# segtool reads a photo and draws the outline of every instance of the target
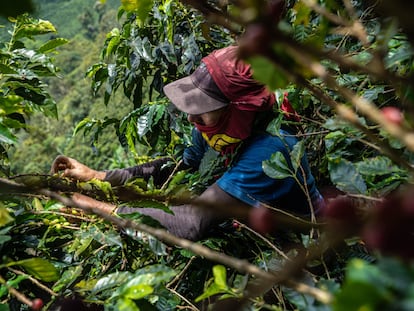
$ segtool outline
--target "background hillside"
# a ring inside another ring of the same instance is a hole
[[[267,310],[334,311],[361,310],[414,311],[414,256],[413,207],[414,111],[413,58],[414,28],[411,24],[407,2],[386,6],[386,1],[330,1],[286,0],[286,15],[281,1],[191,1],[191,5],[203,11],[203,17],[180,1],[127,1],[132,6],[117,14],[117,7],[62,1],[45,13],[58,29],[66,32],[70,44],[64,45],[49,22],[24,16],[17,17],[12,38],[2,42],[0,69],[0,246],[0,311],[51,310],[73,310],[73,303],[96,310],[228,310]],[[162,86],[193,71],[203,56],[220,46],[226,46],[236,39],[238,43],[238,52],[251,62],[255,76],[275,90],[280,104],[291,102],[301,118],[300,124],[293,123],[278,113],[266,129],[277,136],[281,126],[298,126],[300,140],[288,154],[276,153],[262,163],[263,172],[273,179],[291,179],[299,184],[311,203],[310,184],[298,178],[303,169],[300,159],[306,151],[318,187],[324,195],[327,205],[319,217],[310,205],[309,217],[292,214],[292,202],[267,208],[267,203],[257,208],[208,202],[193,200],[190,205],[207,207],[214,217],[228,219],[195,244],[154,228],[154,220],[139,214],[113,215],[96,208],[103,206],[90,198],[119,205],[166,209],[173,204],[189,203],[190,194],[199,194],[220,177],[222,162],[210,152],[206,153],[197,172],[175,170],[160,187],[139,178],[113,188],[98,181],[80,182],[58,176],[22,174],[47,171],[57,153],[73,156],[95,168],[125,165],[128,161],[117,140],[125,141],[134,160],[145,161],[140,155],[178,154],[188,142],[191,128],[183,115],[171,109],[162,91]],[[19,145],[14,132],[26,127],[26,116],[32,116],[26,132],[21,132]],[[0,10],[12,4],[19,5],[30,0],[6,1]],[[105,129],[98,142],[92,142],[94,131]],[[72,135],[75,126],[85,131],[85,137]],[[41,18],[41,3],[52,5],[51,1],[37,2],[37,17]],[[50,18],[49,11],[62,13],[56,19]],[[9,176],[10,161],[14,172],[21,176]],[[77,14],[68,15],[75,6],[81,10]],[[208,21],[217,21],[221,27],[215,27]],[[98,97],[91,96],[90,83]],[[32,114],[34,109],[48,118]],[[142,144],[154,147],[141,151]],[[122,18],[118,27],[115,16]],[[210,3],[224,5],[219,9]]]
[[[75,157],[88,164],[98,168],[123,165],[125,155],[120,147],[116,137],[110,129],[103,134],[98,143],[93,144],[91,134],[85,139],[81,133],[73,137],[73,130],[77,123],[86,117],[102,119],[105,115],[120,116],[131,109],[131,104],[121,95],[116,105],[105,106],[102,99],[92,97],[90,86],[90,81],[84,76],[88,67],[99,61],[100,53],[106,34],[117,25],[117,11],[120,4],[119,0],[108,0],[104,5],[100,1],[88,0],[69,0],[65,1],[43,0],[38,0],[34,2],[36,8],[35,17],[48,20],[56,27],[58,33],[53,36],[67,38],[69,43],[59,48],[59,53],[55,55],[57,65],[60,69],[60,79],[53,78],[47,80],[52,96],[57,101],[59,120],[46,118],[41,114],[36,114],[28,121],[30,125],[28,131],[20,133],[20,144],[10,154],[12,174],[33,173],[46,173],[49,169],[51,163],[57,154],[64,154]],[[12,27],[5,20],[6,29]],[[6,32],[2,32],[2,36],[7,36]]]

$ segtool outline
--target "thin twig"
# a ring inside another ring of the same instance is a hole
[[[41,283],[37,280],[29,275],[23,272],[10,267],[8,267],[9,270],[16,274],[25,276],[28,279],[34,284],[48,293],[53,296],[58,296],[58,294],[46,286]]]
[[[17,290],[9,285],[7,283],[5,279],[1,276],[0,277],[0,283],[2,284],[6,287],[10,294],[16,297],[16,299],[30,307],[33,305],[33,301],[31,300],[22,293]]]
[[[175,290],[175,289],[167,287],[167,289],[180,298],[188,304],[189,305],[185,308],[190,308],[192,310],[199,311],[200,309],[198,308],[193,304],[186,298]]]
[[[390,134],[401,141],[410,151],[414,152],[414,132],[409,131],[401,126],[387,120],[385,116],[381,112],[374,104],[346,88],[339,85],[333,77],[329,73],[322,64],[312,59],[302,51],[295,48],[286,46],[286,48],[292,57],[293,55],[298,61],[304,65],[323,81],[325,82],[327,86],[335,90],[351,103],[363,114],[386,130]],[[338,114],[342,117],[346,117],[347,121],[352,121],[352,124],[358,125],[358,128],[363,129],[365,134],[370,132],[359,122],[358,117],[353,111],[344,105],[340,105],[336,101],[330,100],[327,103],[335,108]],[[399,156],[394,154],[393,150],[383,143],[380,144],[385,147],[388,154],[397,163],[402,164],[411,171],[413,171],[413,167],[405,161],[402,160]],[[320,91],[318,96],[321,100],[326,99],[327,95]],[[297,78],[304,82],[309,89],[310,83],[306,81],[301,77],[297,76]],[[374,135],[370,135],[378,144],[380,143],[379,139],[376,139]],[[315,88],[309,90],[315,91]]]
[[[75,215],[70,213],[60,212],[52,210],[44,210],[42,211],[32,211],[33,214],[38,214],[36,215],[45,214],[50,214],[62,216],[64,217],[78,219],[85,222],[96,222],[96,219],[93,219],[88,217]]]
[[[249,263],[247,260],[241,260],[213,250],[198,243],[196,243],[172,235],[163,229],[154,228],[144,224],[135,223],[130,220],[119,218],[110,214],[110,210],[102,210],[91,205],[77,203],[70,198],[62,196],[50,190],[43,189],[38,192],[55,199],[68,206],[77,207],[82,209],[89,214],[91,212],[96,214],[120,228],[129,228],[147,233],[168,244],[175,245],[187,249],[200,256],[232,268],[242,273],[246,273],[253,275],[267,283],[278,284],[283,284],[292,288],[302,293],[311,295],[323,303],[327,304],[332,301],[332,297],[330,293],[316,288],[312,288],[307,285],[291,279],[293,272],[290,268],[287,273],[279,271],[275,273],[271,271],[264,271],[258,267]],[[301,270],[304,265],[301,262],[294,266]],[[293,271],[296,274],[298,270]]]
[[[165,190],[165,188],[166,188],[168,184],[174,176],[177,171],[182,163],[183,161],[184,160],[180,160],[175,166],[174,170],[171,173],[168,177],[167,179],[161,187],[160,190]]]
[[[291,260],[284,252],[280,250],[272,243],[262,235],[257,232],[254,230],[253,230],[248,226],[247,225],[235,220],[234,220],[236,223],[240,225],[240,226],[258,237],[266,243],[273,249],[281,256],[285,259],[287,260]]]
[[[194,261],[196,257],[194,256],[192,256],[189,261],[188,261],[184,267],[177,276],[166,285],[167,288],[170,288],[174,283],[178,281],[181,277],[188,269],[191,265],[193,261]]]

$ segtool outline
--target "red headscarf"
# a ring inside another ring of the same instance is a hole
[[[275,102],[275,97],[274,93],[269,91],[266,86],[253,79],[250,65],[247,64],[237,57],[237,46],[230,46],[213,52],[202,59],[217,86],[229,102],[229,106],[216,126],[210,127],[196,125],[210,146],[224,154],[232,152],[239,143],[250,136],[253,128],[253,123],[256,116],[256,112],[271,110]]]
[[[254,80],[250,65],[239,59],[237,53],[237,46],[231,46],[217,50],[202,59],[206,65],[211,76],[220,90],[230,102],[231,105],[236,105],[238,110],[259,111],[263,111],[270,110],[275,102],[275,95],[268,90],[266,86]]]

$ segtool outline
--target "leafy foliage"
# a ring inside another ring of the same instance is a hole
[[[52,76],[56,76],[58,71],[48,53],[52,52],[61,45],[68,42],[64,39],[57,39],[49,40],[37,49],[28,49],[22,40],[26,38],[32,39],[34,36],[57,32],[54,26],[48,21],[34,19],[26,15],[20,15],[14,22],[14,28],[10,40],[3,48],[0,53],[1,61],[1,83],[0,88],[1,96],[0,103],[2,108],[0,112],[0,136],[1,164],[0,169],[3,174],[7,174],[8,170],[7,162],[8,158],[7,151],[11,145],[13,145],[18,141],[15,135],[15,131],[26,127],[26,119],[36,110],[40,111],[49,116],[57,117],[56,104],[48,92],[47,86],[42,80],[43,77]]]
[[[121,29],[115,28],[107,36],[102,53],[103,62],[91,66],[87,73],[92,79],[92,89],[96,93],[104,86],[104,100],[107,105],[116,91],[122,86],[124,94],[133,102],[134,110],[122,119],[117,121],[118,135],[136,156],[135,144],[139,143],[148,146],[152,153],[161,153],[168,145],[176,143],[175,136],[171,134],[170,128],[181,135],[188,131],[181,123],[171,118],[172,112],[167,108],[168,104],[164,98],[162,88],[166,83],[189,74],[200,63],[201,57],[216,47],[228,45],[232,39],[224,32],[212,28],[210,32],[215,40],[209,42],[203,35],[193,30],[203,27],[204,20],[201,15],[192,9],[176,1],[162,1],[130,2],[126,1],[119,11],[118,18],[126,17]],[[77,130],[95,127],[96,123],[86,120],[78,126]],[[152,6],[151,11],[146,15],[135,6]]]
[[[123,1],[117,18],[123,24],[106,35],[100,62],[92,65],[87,71],[95,95],[103,94],[104,105],[111,106],[119,99],[118,89],[134,106],[124,118],[81,118],[75,130],[96,141],[106,128],[114,126],[120,143],[131,151],[137,160],[147,160],[155,154],[178,154],[183,145],[189,142],[189,126],[181,115],[170,109],[162,91],[164,84],[190,73],[205,54],[214,49],[228,44],[245,29],[238,41],[243,55],[252,64],[256,77],[281,93],[288,91],[291,102],[302,116],[301,124],[307,136],[286,157],[278,152],[263,164],[264,171],[273,178],[294,177],[301,168],[300,161],[304,152],[308,151],[318,184],[332,186],[358,202],[358,209],[369,221],[378,222],[388,229],[400,223],[390,249],[407,248],[412,242],[412,230],[407,223],[412,218],[411,197],[406,191],[393,213],[377,219],[375,202],[411,181],[413,148],[408,140],[412,127],[412,54],[410,36],[400,33],[395,21],[376,15],[376,8],[362,1],[345,2],[331,1],[287,1],[287,12],[282,18],[262,1],[225,5],[217,1],[185,1],[199,11],[177,1]],[[39,297],[45,300],[47,309],[57,308],[74,302],[104,310],[174,310],[180,308],[202,309],[213,303],[226,310],[226,303],[255,310],[411,310],[413,305],[412,258],[398,258],[367,249],[355,229],[368,225],[355,220],[354,205],[337,205],[341,209],[330,213],[331,218],[338,212],[341,217],[325,227],[298,221],[306,230],[299,233],[284,229],[276,236],[261,236],[244,224],[230,221],[222,224],[212,237],[198,243],[222,254],[214,259],[226,261],[226,266],[207,260],[194,251],[165,245],[157,238],[130,224],[157,225],[152,220],[137,214],[128,215],[125,227],[115,226],[93,215],[88,215],[38,195],[41,188],[86,193],[103,200],[117,200],[122,190],[139,197],[132,205],[168,209],[169,199],[185,198],[186,189],[205,188],[215,175],[215,157],[209,153],[204,159],[198,176],[184,172],[173,177],[160,190],[138,179],[120,189],[111,189],[107,184],[98,182],[78,183],[48,176],[31,175],[13,178],[16,184],[1,180],[0,233],[0,249],[3,257],[0,266],[0,310],[21,310],[31,303],[16,295],[16,290],[30,298]],[[16,143],[15,131],[25,126],[24,118],[36,109],[49,116],[55,116],[55,105],[40,77],[56,75],[57,70],[48,55],[65,40],[54,38],[34,50],[26,49],[20,39],[54,31],[50,23],[23,16],[16,19],[16,27],[10,42],[1,53],[2,61],[1,141],[3,148],[3,168],[7,165],[6,148]],[[394,127],[382,117],[380,107],[394,106],[404,109],[404,124]],[[287,215],[288,223],[279,215],[280,226],[297,224],[298,220]],[[251,273],[243,270],[247,261],[262,270]],[[280,118],[271,123],[271,131],[276,133],[282,122]],[[344,222],[352,236],[341,236]],[[32,197],[23,200],[21,193],[32,193]],[[269,281],[260,271],[276,278]],[[212,20],[219,24],[208,29]],[[304,270],[312,272],[303,274],[295,273]],[[244,258],[243,265],[236,258]]]

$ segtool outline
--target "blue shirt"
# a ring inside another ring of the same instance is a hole
[[[217,184],[222,190],[245,203],[254,206],[261,202],[298,214],[310,214],[310,209],[306,195],[294,178],[290,177],[282,179],[274,179],[265,174],[262,167],[263,161],[270,159],[273,154],[280,150],[290,164],[290,156],[289,154],[293,147],[298,141],[294,136],[283,130],[280,130],[280,137],[265,133],[256,134],[244,142],[240,149],[236,158],[226,172],[217,180]],[[198,130],[193,130],[193,145],[185,150],[183,157],[184,162],[193,167],[197,168],[204,154],[209,147]],[[306,181],[306,185],[312,202],[317,202],[320,198],[320,194],[316,187],[314,178],[310,171],[306,156],[303,156],[301,164],[303,169]],[[299,172],[297,177],[303,186],[304,184],[304,178]]]

